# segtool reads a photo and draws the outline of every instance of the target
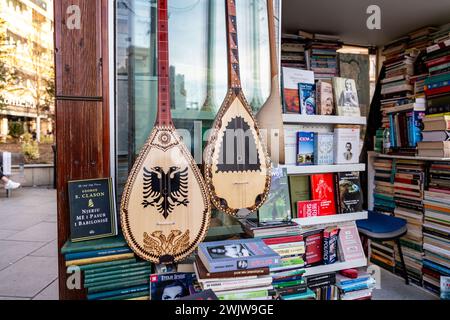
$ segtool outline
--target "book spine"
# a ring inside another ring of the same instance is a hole
[[[81,259],[99,257],[110,255],[114,255],[118,254],[129,253],[133,251],[128,247],[124,247],[122,248],[107,249],[101,250],[91,251],[75,253],[69,253],[65,255],[65,260],[67,261]]]
[[[251,269],[262,268],[272,265],[278,264],[280,259],[278,254],[277,256],[267,256],[263,258],[259,257],[251,258],[253,257],[246,257],[242,260],[246,260]],[[214,272],[233,271],[243,269],[239,264],[238,266],[240,260],[231,260],[233,261],[216,262],[210,263],[210,268],[211,266],[210,272]]]
[[[103,262],[118,260],[131,258],[135,257],[133,253],[129,253],[125,254],[122,254],[109,256],[92,258],[82,259],[67,261],[66,262],[66,266],[78,266]]]
[[[113,261],[104,262],[92,264],[82,265],[80,267],[81,271],[85,271],[85,272],[89,271],[100,270],[103,268],[115,268],[119,266],[123,267],[133,263],[136,263],[136,258],[132,258],[134,259],[129,259]]]
[[[90,245],[86,244],[86,245],[82,247],[70,248],[64,248],[64,246],[61,250],[61,253],[64,254],[76,253],[88,251],[93,251],[111,249],[121,247],[125,247],[128,245],[124,242],[114,242],[105,244]]]
[[[135,281],[148,279],[150,278],[150,274],[143,274],[145,275],[132,276],[122,279],[112,279],[99,282],[84,284],[84,287],[89,289],[94,287],[111,285],[124,282],[130,282]]]
[[[85,276],[99,274],[113,271],[117,271],[125,269],[131,269],[143,267],[147,266],[151,266],[149,262],[139,262],[137,263],[131,263],[115,265],[107,267],[103,267],[99,268],[85,270]]]
[[[99,293],[92,294],[88,294],[87,296],[88,300],[95,300],[112,297],[116,296],[125,295],[141,292],[145,292],[147,293],[149,289],[149,285],[145,285],[143,286],[139,286],[128,288],[117,290],[108,291]]]
[[[106,291],[117,290],[123,288],[138,286],[142,285],[149,284],[149,277],[145,277],[147,278],[143,278],[135,280],[131,280],[127,279],[126,281],[111,283],[113,284],[102,285],[90,287],[88,289],[88,294],[98,293],[101,292]]]
[[[301,236],[289,236],[291,237],[272,238],[267,239],[263,239],[263,242],[267,245],[283,244],[284,243],[298,242],[303,241],[303,237]]]
[[[151,271],[151,267],[140,267],[142,268],[129,269],[125,269],[115,272],[102,273],[98,274],[90,275],[85,275],[85,283],[91,283],[96,281],[100,281],[108,279],[116,278],[120,278],[129,275],[136,275],[144,273],[149,272]]]

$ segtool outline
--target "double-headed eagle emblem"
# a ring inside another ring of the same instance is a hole
[[[142,204],[145,209],[149,206],[155,207],[166,219],[171,214],[174,208],[181,205],[187,206],[189,202],[187,198],[188,194],[188,167],[182,168],[174,166],[170,167],[166,174],[162,167],[157,166],[149,169],[148,171],[144,166],[144,177],[143,200]]]

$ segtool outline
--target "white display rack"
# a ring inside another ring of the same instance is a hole
[[[346,164],[324,165],[311,165],[307,166],[285,165],[281,166],[287,168],[287,173],[290,175],[313,174],[324,173],[347,172],[356,171],[365,171],[366,167],[365,164],[359,163],[354,164]]]
[[[362,211],[360,212],[351,213],[343,214],[339,214],[324,216],[313,217],[303,218],[298,218],[292,220],[301,226],[309,226],[323,224],[336,224],[353,221],[358,220],[363,220],[368,218],[368,211]]]
[[[309,276],[339,271],[352,268],[356,268],[363,267],[367,265],[367,260],[366,258],[345,262],[337,262],[333,264],[316,266],[314,267],[309,267],[305,268],[305,271],[304,276]]]
[[[366,125],[367,121],[366,117],[354,117],[344,116],[322,115],[313,115],[291,114],[283,114],[283,122],[291,124],[338,124],[361,125]]]

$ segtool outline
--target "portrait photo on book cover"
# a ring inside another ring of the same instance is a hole
[[[345,145],[345,152],[343,154],[345,160],[352,160],[353,156],[352,147],[353,149],[353,147],[351,142],[347,142]]]
[[[355,81],[352,79],[338,78],[336,82],[336,90],[338,102],[338,106],[352,107],[359,108],[358,95],[357,93]]]
[[[223,245],[211,247],[207,248],[209,254],[211,258],[215,260],[220,259],[233,258],[248,257],[253,256],[251,252],[245,245],[241,244],[232,244],[228,245]]]
[[[164,278],[160,275],[154,275],[158,279],[151,279],[151,283],[150,287],[151,291],[151,300],[177,300],[183,297],[190,295],[190,291],[189,289],[193,284],[193,280],[192,275],[188,274],[178,273],[180,274],[164,275]]]

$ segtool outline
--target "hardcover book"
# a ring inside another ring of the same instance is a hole
[[[297,159],[296,164],[299,166],[306,165],[310,165],[314,164],[314,132],[297,132]]]
[[[298,86],[299,83],[314,83],[314,74],[313,72],[300,69],[284,67],[282,68],[283,78],[283,88],[284,108],[286,113],[300,113],[300,102]]]
[[[311,175],[311,191],[313,200],[320,200],[320,216],[337,214],[336,213],[335,192],[334,187],[334,176],[331,172],[326,174],[319,174]]]
[[[338,237],[339,229],[336,227],[328,227],[324,229],[323,236],[323,263],[326,264],[332,264],[336,262],[338,258],[338,251],[337,253],[338,247]]]
[[[314,79],[312,83],[299,83],[298,85],[300,104],[300,113],[306,115],[312,115],[316,114],[315,88]]]
[[[323,260],[323,235],[322,230],[316,230],[303,235],[305,240],[305,266],[309,267],[317,265],[322,264]]]
[[[290,204],[288,180],[287,169],[279,167],[273,167],[271,172],[272,176],[271,185],[268,197],[265,203],[260,208],[258,211],[258,219],[260,223],[289,221],[292,218]]]
[[[316,104],[317,114],[324,115],[334,115],[334,106],[333,89],[331,83],[327,82],[323,80],[319,80],[316,85]]]
[[[196,274],[199,280],[202,279],[217,279],[226,278],[243,277],[254,276],[269,275],[269,268],[267,267],[254,269],[234,270],[236,271],[218,272],[212,273],[208,271],[200,259],[196,256],[195,266]]]
[[[297,204],[298,211],[297,216],[299,218],[304,218],[320,216],[320,212],[321,202],[320,200],[308,200],[306,201],[298,201]]]
[[[356,225],[354,223],[342,226],[340,225],[338,247],[339,254],[341,258],[340,261],[351,261],[360,259],[364,259],[365,257],[363,249],[358,232]]]
[[[334,133],[314,133],[314,164],[319,165],[325,165],[334,163]]]
[[[344,164],[357,163],[359,162],[360,146],[360,131],[359,127],[337,127],[334,131],[334,160],[336,164]]]
[[[336,174],[336,187],[338,191],[338,213],[351,213],[358,212],[362,211],[362,195],[360,181],[360,177],[359,172],[340,172]]]
[[[278,264],[280,260],[280,256],[276,253],[261,240],[259,239],[244,239],[240,240],[232,240],[202,243],[198,246],[198,253],[199,257],[209,272],[218,272],[239,270],[261,268]]]
[[[192,273],[171,273],[167,274],[154,274],[150,276],[150,300],[177,300],[183,297],[190,295],[193,285],[196,276]]]
[[[361,116],[358,95],[355,80],[346,78],[334,77],[332,80],[333,84],[333,88],[335,100],[336,110],[336,114],[340,116]]]
[[[290,175],[289,178],[289,185],[291,204],[291,211],[293,215],[297,216],[297,202],[311,199],[310,198],[310,185],[309,176],[303,175]]]

